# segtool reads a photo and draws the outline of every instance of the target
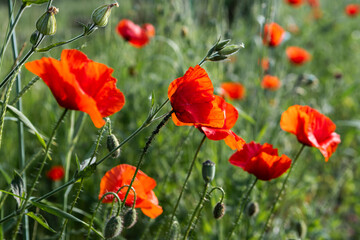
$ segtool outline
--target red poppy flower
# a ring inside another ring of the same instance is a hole
[[[287,2],[288,4],[293,6],[296,7],[300,6],[303,2],[303,0],[285,0],[286,4]]]
[[[336,126],[329,118],[308,106],[295,105],[290,107],[282,114],[280,123],[280,127],[285,131],[289,132],[297,136],[298,141],[304,144],[309,146],[318,148],[325,158],[326,162],[335,151],[337,147],[340,142],[340,136],[335,132]]]
[[[228,98],[240,100],[244,98],[245,94],[245,87],[240,83],[231,82],[221,83],[221,93],[219,93],[223,96],[230,97]]]
[[[152,190],[153,190],[156,185],[156,181],[152,178],[147,176],[146,174],[139,170],[134,181],[132,186],[135,190],[136,196],[135,208],[140,208],[142,212],[146,215],[151,218],[155,218],[163,212],[162,207],[158,205],[158,200],[156,196]],[[100,190],[99,199],[107,192],[117,192],[121,187],[125,185],[129,185],[133,176],[135,172],[136,167],[126,164],[120,164],[107,172],[101,180],[100,186]],[[129,206],[132,206],[134,199],[134,194],[131,189],[125,203]],[[101,201],[104,203],[111,203],[115,197],[113,195],[109,194]],[[126,186],[119,191],[118,195],[121,200],[123,200],[127,190]]]
[[[233,165],[240,167],[245,171],[256,176],[258,179],[266,181],[279,177],[288,170],[291,165],[291,159],[285,155],[279,156],[278,154],[278,150],[273,148],[271,144],[266,143],[263,145],[253,142],[244,145],[243,149],[234,153],[230,158],[229,162]]]
[[[268,23],[270,24],[265,24],[264,28],[263,37],[263,44],[267,46],[274,47],[278,46],[282,41],[285,35],[285,31],[281,26],[276,23]]]
[[[61,180],[64,176],[65,172],[63,167],[61,166],[54,166],[46,173],[47,177],[53,181],[57,181]]]
[[[132,45],[135,47],[140,48],[146,45],[155,34],[155,28],[150,24],[145,24],[141,27],[138,25],[127,19],[123,19],[118,23],[117,28],[116,27],[118,33],[127,41]]]
[[[310,55],[305,49],[299,47],[293,46],[291,46],[286,48],[286,53],[289,60],[292,64],[297,65],[301,65],[309,61],[310,61],[311,57],[311,53]]]
[[[358,4],[348,4],[345,8],[345,12],[348,16],[352,17],[356,17],[359,14],[360,10],[360,5]]]
[[[320,1],[318,0],[307,0],[308,4],[313,8],[319,8],[320,6]]]
[[[278,77],[270,75],[265,75],[262,80],[261,85],[264,89],[275,90],[276,90],[280,87],[281,83]]]
[[[270,66],[270,63],[269,58],[265,57],[261,59],[261,66],[262,68],[265,72],[269,70]]]
[[[214,89],[211,81],[204,69],[197,65],[195,68],[190,67],[183,77],[177,78],[169,85],[168,94],[174,112],[171,119],[178,119],[181,125],[187,125],[202,124],[200,125],[220,128],[224,126],[224,122],[225,120],[223,110],[219,107],[215,101]],[[173,122],[177,125],[177,122]]]
[[[26,63],[25,66],[28,70],[43,79],[52,92],[59,105],[67,109],[83,111],[89,114],[95,126],[99,128],[105,124],[103,118],[111,115],[121,110],[125,103],[125,99],[123,94],[120,90],[116,88],[116,79],[111,76],[113,69],[109,68],[106,65],[89,60],[86,55],[77,50],[63,50],[61,54],[61,61],[51,58],[46,58]]]

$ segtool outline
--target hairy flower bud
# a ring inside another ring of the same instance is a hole
[[[299,237],[299,238],[304,239],[306,235],[307,231],[307,227],[304,221],[300,220],[295,223],[295,229]]]
[[[107,147],[109,151],[111,151],[117,147],[119,146],[119,142],[115,135],[113,134],[111,134],[107,136]],[[112,157],[114,158],[118,158],[120,155],[120,151],[121,151],[119,147],[114,153],[113,151]]]
[[[247,206],[246,210],[246,214],[250,217],[256,216],[258,214],[259,210],[259,206],[257,202],[250,202]]]
[[[36,23],[36,28],[41,34],[46,35],[52,35],[56,33],[56,27],[57,29],[55,14],[57,14],[59,10],[55,7],[53,7],[53,6],[49,8],[48,11],[41,16]]]
[[[125,214],[123,216],[123,226],[128,229],[132,227],[136,224],[137,220],[137,213],[135,209],[133,208],[129,208],[131,209],[126,210]]]
[[[115,4],[110,4],[101,6],[94,10],[91,16],[92,19],[95,25],[99,27],[104,27],[107,25],[111,12],[111,8],[115,6],[117,7],[120,5],[117,3],[113,3]]]
[[[107,223],[106,223],[104,232],[104,236],[106,239],[113,238],[117,236],[121,233],[122,229],[123,229],[122,220],[120,216],[112,216]]]
[[[207,183],[211,182],[214,178],[215,174],[215,163],[209,160],[208,160],[204,162],[203,161],[202,168],[202,175],[205,182]]]
[[[213,211],[213,215],[215,219],[219,219],[223,217],[225,214],[225,208],[226,210],[224,203],[222,202],[218,202],[214,208]]]

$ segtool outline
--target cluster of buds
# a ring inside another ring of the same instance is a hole
[[[226,60],[229,56],[234,54],[238,52],[241,48],[245,48],[243,43],[237,44],[227,45],[229,44],[231,40],[230,39],[222,40],[219,38],[215,44],[211,47],[207,54],[205,58],[205,61],[219,61]]]

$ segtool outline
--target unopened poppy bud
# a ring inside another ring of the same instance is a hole
[[[39,31],[37,30],[35,30],[32,34],[30,38],[30,43],[34,45],[38,42],[39,36]]]
[[[257,202],[250,202],[247,206],[246,210],[246,214],[250,217],[256,216],[258,214],[259,210],[259,206]]]
[[[218,43],[215,48],[215,51],[218,51],[224,48],[231,40],[232,39],[225,39],[227,40],[223,40]]]
[[[112,216],[106,224],[105,226],[104,235],[105,239],[113,238],[117,236],[121,233],[122,229],[123,229],[122,220],[120,216]]]
[[[135,209],[133,208],[131,208],[127,210],[123,216],[123,226],[128,229],[132,227],[136,224],[137,220],[137,213]]]
[[[110,4],[101,6],[94,10],[91,17],[95,25],[99,27],[104,27],[107,25],[111,12],[111,8],[115,6],[117,7],[120,5],[117,3],[113,3],[115,4]]]
[[[208,160],[204,162],[203,161],[202,168],[202,175],[205,182],[207,183],[211,182],[214,178],[215,174],[215,163],[209,160]]]
[[[213,213],[213,215],[215,219],[218,219],[222,218],[225,214],[225,208],[226,210],[224,203],[222,202],[218,202],[214,208]]]
[[[111,134],[107,136],[107,147],[109,151],[111,151],[117,147],[119,146],[119,142],[115,135],[113,134]],[[112,157],[114,158],[118,158],[120,155],[120,151],[121,151],[119,147],[117,150],[113,152]]]
[[[244,47],[244,45],[242,44],[238,45],[230,45],[225,47],[218,51],[219,54],[221,55],[228,56],[234,54],[240,50],[240,49]]]
[[[304,221],[300,220],[295,223],[295,228],[297,233],[299,237],[299,238],[304,239],[306,235],[307,231],[307,227]]]
[[[213,61],[221,61],[227,59],[227,56],[216,54],[213,55],[206,60]]]
[[[55,14],[57,14],[59,10],[55,7],[53,7],[53,6],[49,8],[48,11],[41,16],[36,23],[36,28],[41,34],[46,35],[52,35],[56,33],[56,29],[57,29]]]
[[[168,235],[168,240],[178,240],[180,237],[180,226],[177,220],[175,219],[172,223],[169,234]]]

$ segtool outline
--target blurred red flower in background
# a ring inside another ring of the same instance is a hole
[[[290,5],[294,6],[295,7],[300,6],[303,2],[303,0],[286,0],[284,1]]]
[[[158,205],[158,200],[155,194],[152,190],[156,187],[156,181],[152,178],[148,176],[140,170],[139,170],[134,181],[132,186],[135,190],[136,196],[135,208],[140,208],[144,214],[151,218],[155,218],[163,213],[162,207]],[[121,187],[125,185],[129,185],[133,176],[135,172],[136,167],[126,164],[120,164],[110,170],[105,174],[101,180],[100,184],[100,188],[99,199],[101,199],[104,194],[108,192],[117,192]],[[126,205],[131,206],[134,201],[134,194],[131,189],[126,200]],[[113,195],[108,195],[104,197],[102,203],[111,203],[115,197]],[[125,196],[126,192],[128,188],[124,187],[119,191],[118,195],[121,200],[123,200]]]
[[[293,46],[291,46],[286,48],[286,54],[290,62],[295,65],[301,65],[311,60],[311,54],[310,54],[304,49],[299,47]]]
[[[340,137],[337,133],[335,133],[336,126],[329,118],[310,107],[306,106],[295,105],[290,107],[282,114],[280,122],[280,126],[283,130],[291,133],[295,135],[299,142],[309,146],[318,148],[327,162],[330,157],[335,151],[339,143],[341,142]]]
[[[291,164],[291,159],[285,155],[279,156],[278,154],[278,150],[273,148],[271,144],[266,143],[263,145],[253,142],[244,145],[242,150],[236,152],[230,157],[229,162],[233,165],[240,167],[245,171],[256,176],[260,180],[266,181],[280,177],[284,173],[290,168]]]
[[[265,72],[269,70],[270,66],[270,63],[269,58],[265,57],[261,59],[261,66],[262,68]]]
[[[278,46],[282,41],[284,37],[285,31],[281,26],[276,23],[270,23],[264,25],[263,38],[263,44],[267,46],[274,47]]]
[[[319,8],[320,6],[320,0],[307,0],[308,4],[313,8]]]
[[[227,97],[231,99],[240,100],[244,98],[245,96],[245,92],[246,92],[245,88],[241,83],[231,82],[224,82],[226,83],[222,83],[220,87],[221,88],[220,93],[221,96]]]
[[[281,83],[278,77],[270,75],[265,75],[262,80],[261,85],[264,89],[272,90],[276,90],[280,87]]]
[[[144,46],[149,43],[151,36],[152,38],[155,34],[155,29],[153,25],[149,23],[144,24],[142,27],[134,23],[130,20],[126,19],[122,19],[118,24],[116,28],[118,33],[127,41],[132,45],[135,47],[140,48]]]
[[[67,109],[83,111],[89,114],[95,126],[99,128],[105,124],[103,117],[109,116],[121,110],[125,103],[125,99],[123,94],[120,90],[116,88],[116,79],[111,76],[113,69],[103,64],[95,62],[87,58],[87,56],[78,50],[63,50],[61,54],[61,61],[55,59],[43,57],[42,59],[26,63],[25,67],[31,72],[42,78],[49,88],[56,99],[59,105]]]
[[[351,17],[355,17],[359,14],[360,10],[360,4],[348,4],[345,8],[345,12],[347,15]]]
[[[53,166],[46,174],[47,177],[53,181],[58,181],[62,179],[63,179],[63,178],[65,174],[64,168],[61,166]]]

